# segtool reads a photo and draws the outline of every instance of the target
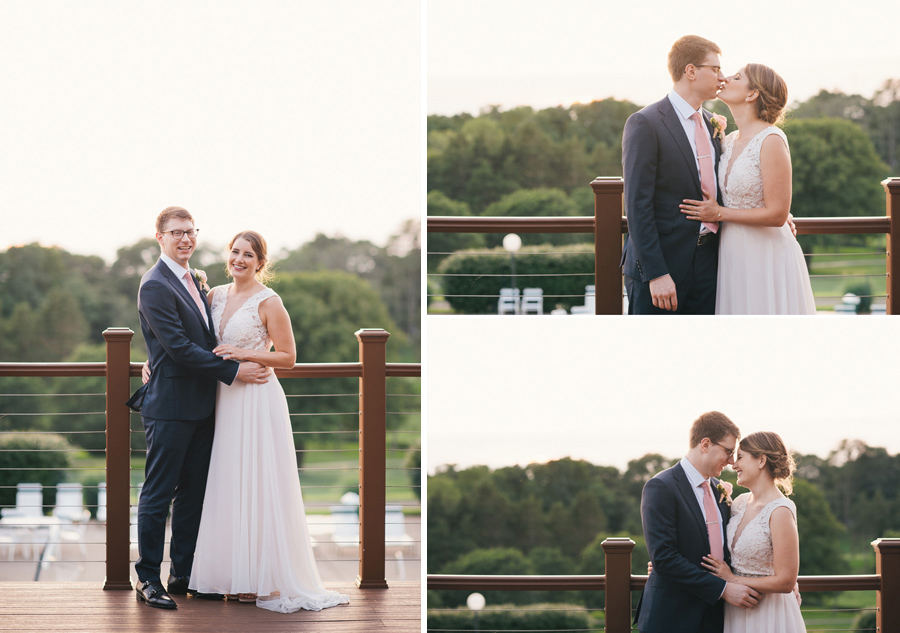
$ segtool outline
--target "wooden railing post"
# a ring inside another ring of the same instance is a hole
[[[601,543],[605,554],[605,630],[612,633],[627,633],[631,631],[631,556],[635,543],[629,538],[607,538]]]
[[[595,315],[621,315],[623,311],[623,280],[619,267],[623,245],[622,234],[623,199],[624,184],[621,177],[600,177],[591,182],[591,186],[594,192],[595,206],[595,224],[594,228],[595,250]]]
[[[880,576],[881,588],[876,591],[876,630],[882,633],[900,633],[900,539],[881,539],[875,540],[872,545],[876,553],[876,575]]]
[[[355,333],[359,342],[359,351],[362,374],[359,384],[360,394],[360,564],[356,585],[362,588],[386,588],[385,570],[386,416],[386,342],[390,334],[383,329],[361,329]]]
[[[107,495],[106,550],[106,576],[103,589],[118,589],[131,590],[130,562],[130,410],[125,404],[130,395],[130,345],[134,332],[127,328],[109,328],[103,332],[106,343],[106,473]]]
[[[900,293],[900,257],[893,257],[892,250],[895,236],[893,229],[893,215],[900,215],[900,178],[890,178],[882,181],[886,194],[886,214],[891,222],[886,241],[887,259],[887,287],[886,314],[891,315],[900,312],[900,303],[895,305],[895,297],[900,298],[900,295],[895,294],[895,287]],[[900,247],[900,235],[897,235],[898,245]]]

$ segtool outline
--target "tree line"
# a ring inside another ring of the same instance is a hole
[[[450,464],[428,477],[427,497],[429,545],[427,555],[427,573],[466,574],[603,574],[604,564],[601,542],[610,536],[627,536],[636,542],[631,573],[645,575],[648,556],[641,528],[640,497],[644,484],[655,474],[679,461],[650,453],[628,463],[625,471],[566,458],[545,463],[491,469],[482,465],[459,470]],[[800,575],[874,573],[874,553],[869,542],[879,537],[900,537],[900,498],[895,483],[900,475],[900,456],[858,441],[845,441],[826,457],[799,455],[793,497],[797,506],[801,553]],[[496,592],[490,603],[524,603],[556,599],[552,592]],[[450,607],[465,603],[466,592],[442,592],[429,597],[429,605]],[[735,496],[746,490],[736,486],[736,474],[729,469],[721,477],[735,485]],[[599,598],[586,593],[580,599],[590,606]],[[566,591],[558,599],[572,603],[573,595]]]
[[[279,293],[291,317],[300,362],[357,362],[359,346],[353,332],[364,327],[380,327],[392,333],[387,346],[388,362],[419,362],[420,251],[418,222],[409,222],[383,248],[369,242],[321,235],[295,249],[276,256],[273,289]],[[4,362],[84,362],[105,360],[104,330],[109,327],[129,327],[135,334],[130,348],[133,362],[147,358],[137,313],[136,298],[141,277],[158,258],[159,245],[149,237],[119,249],[115,263],[107,265],[101,257],[72,254],[60,248],[30,244],[0,252],[0,359]],[[73,445],[98,451],[104,447],[104,378],[19,378],[3,378],[0,430],[89,431],[68,436]],[[295,430],[355,430],[358,387],[356,379],[325,378],[283,381],[292,413],[316,413],[329,415],[294,416]],[[223,253],[202,244],[191,262],[208,273],[210,286],[227,283]],[[391,382],[391,392],[407,396],[420,393],[419,382],[399,377]],[[418,398],[398,397],[389,402],[392,411],[418,411]],[[404,425],[404,416],[388,416],[389,429]],[[143,434],[133,434],[134,448],[143,448]],[[28,394],[64,394],[38,398]]]
[[[504,111],[495,106],[485,108],[478,116],[463,114],[452,116],[431,115],[427,118],[428,215],[467,216],[593,215],[593,195],[588,185],[596,176],[621,176],[621,138],[626,118],[641,108],[638,104],[611,99],[538,110],[523,106]],[[784,127],[790,145],[793,167],[793,214],[798,217],[868,216],[884,215],[884,193],[879,181],[897,173],[900,166],[900,78],[888,81],[871,98],[825,91],[792,106]],[[497,246],[502,235],[429,234],[428,253],[443,253]],[[833,247],[839,244],[883,244],[884,236],[801,236],[801,244],[807,252],[816,247]],[[525,244],[586,242],[585,235],[522,235]],[[707,103],[711,110],[729,118],[727,132],[736,129],[725,104],[718,101]],[[429,255],[428,272],[435,272],[444,255]]]

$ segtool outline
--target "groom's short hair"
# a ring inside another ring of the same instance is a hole
[[[694,421],[691,427],[690,434],[690,447],[694,449],[705,437],[714,442],[718,442],[728,436],[734,436],[737,440],[741,437],[739,428],[723,413],[716,411],[711,411],[703,414]]]
[[[179,218],[188,220],[194,224],[194,220],[190,213],[185,208],[174,206],[170,206],[163,210],[158,216],[156,222],[156,231],[161,234],[165,229],[170,219],[175,218]]]
[[[673,82],[678,82],[684,74],[685,67],[689,64],[700,65],[711,52],[721,55],[721,50],[718,45],[711,41],[696,35],[687,35],[682,37],[673,44],[668,56],[668,68]]]

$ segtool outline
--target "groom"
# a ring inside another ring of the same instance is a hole
[[[684,199],[702,200],[704,190],[722,203],[716,176],[721,150],[720,143],[714,140],[709,112],[702,110],[702,102],[715,98],[724,80],[719,57],[721,50],[714,42],[689,34],[676,41],[668,54],[668,68],[674,84],[671,92],[664,98],[632,115],[626,122],[622,139],[625,210],[629,227],[621,262],[629,304],[629,314],[713,314],[715,310],[718,252],[718,224],[703,224],[686,219],[679,207]]]
[[[690,431],[690,449],[678,464],[656,475],[644,485],[641,502],[641,515],[644,534],[653,569],[649,576],[636,611],[635,622],[640,633],[722,633],[724,625],[724,600],[735,606],[752,609],[761,595],[747,586],[722,580],[701,568],[702,557],[711,554],[721,560],[729,560],[724,531],[730,515],[730,499],[717,489],[719,476],[726,465],[732,464],[740,433],[736,425],[724,414],[714,411],[705,413],[694,422]]]
[[[147,346],[150,374],[141,406],[141,413],[147,446],[144,484],[140,495],[138,513],[138,536],[139,558],[135,567],[139,580],[137,599],[153,607],[175,609],[177,605],[169,594],[187,594],[205,490],[213,437],[217,380],[230,385],[235,379],[251,383],[267,383],[268,369],[254,363],[225,360],[212,353],[216,341],[210,309],[188,264],[196,245],[197,234],[191,214],[181,207],[168,207],[159,214],[156,223],[156,237],[161,249],[160,260],[142,277],[138,298],[138,307],[142,332]],[[160,579],[167,517],[172,504],[170,555],[171,562],[167,593]],[[197,595],[221,600],[218,594]]]

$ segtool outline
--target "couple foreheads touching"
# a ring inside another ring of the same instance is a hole
[[[799,546],[795,504],[784,495],[791,493],[795,462],[777,433],[757,432],[742,438],[737,425],[724,414],[713,410],[698,417],[690,428],[688,452],[680,462],[656,475],[645,484],[641,499],[641,522],[652,566],[636,612],[636,624],[641,633],[759,633],[770,631],[797,633],[806,631],[801,614],[797,579],[799,568]],[[737,484],[749,491],[732,499],[732,485],[718,479],[729,464],[737,474]]]

